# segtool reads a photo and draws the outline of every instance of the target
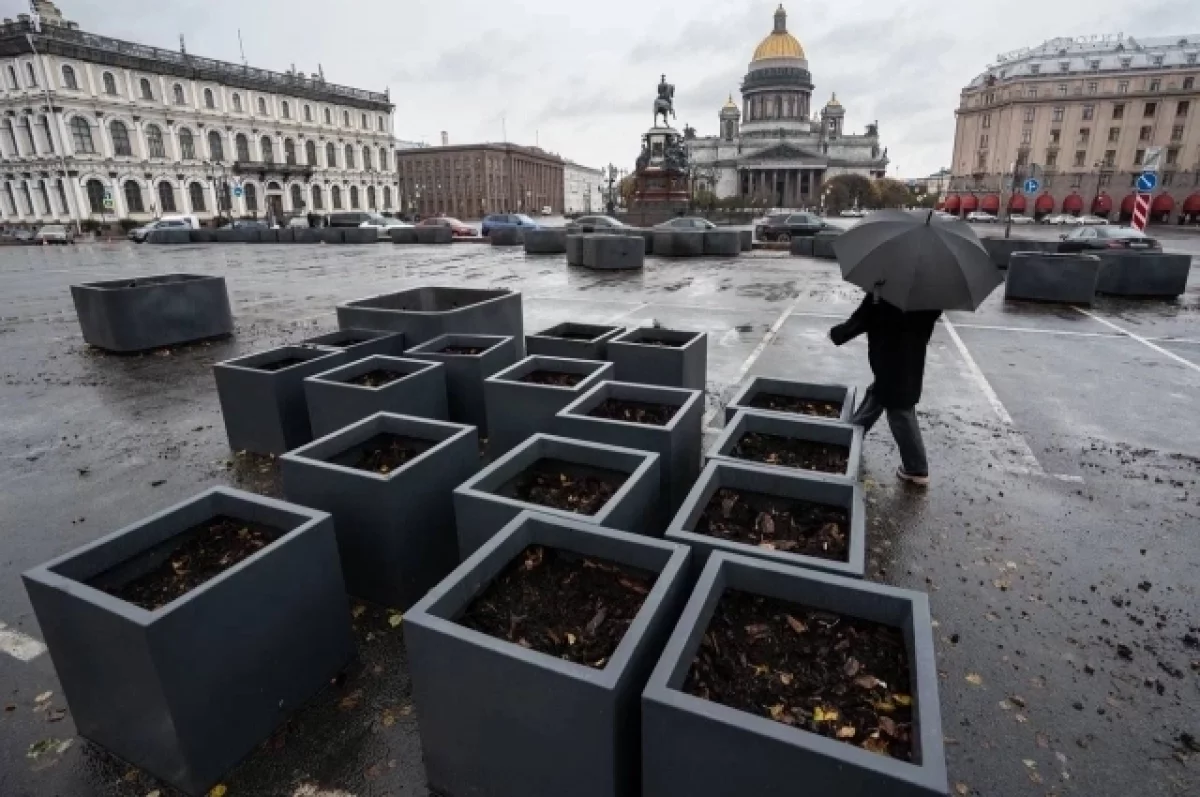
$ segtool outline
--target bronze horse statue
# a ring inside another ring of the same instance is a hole
[[[669,127],[668,113],[672,119],[676,116],[673,106],[673,99],[675,88],[673,84],[668,84],[665,80],[665,74],[663,74],[658,89],[658,95],[653,105],[654,115],[654,122],[657,127],[659,115],[663,117],[663,126]]]

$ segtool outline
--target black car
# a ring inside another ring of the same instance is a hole
[[[758,240],[768,240],[766,236],[768,229],[772,227],[781,227],[790,214],[786,213],[774,214],[769,215],[760,223],[755,226],[755,238]]]
[[[762,227],[759,237],[764,240],[771,241],[789,241],[794,237],[812,236],[831,227],[816,215],[809,213],[796,213],[781,217],[769,217],[766,225]]]
[[[1061,236],[1058,252],[1063,253],[1082,252],[1092,250],[1112,250],[1161,251],[1162,247],[1158,241],[1133,228],[1117,226],[1088,226],[1075,229]]]
[[[576,218],[566,224],[568,231],[580,231],[586,233],[592,233],[598,229],[603,230],[625,228],[629,226],[624,223],[610,216],[602,215],[587,215]]]

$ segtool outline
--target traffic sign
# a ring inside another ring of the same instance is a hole
[[[1025,181],[1023,187],[1025,194],[1036,194],[1040,188],[1040,182],[1035,178],[1030,178]]]
[[[106,195],[103,200],[102,204],[105,209],[110,210],[114,208],[114,202],[111,195]]]
[[[1158,186],[1158,177],[1156,173],[1148,171],[1143,173],[1136,179],[1136,188],[1138,192],[1145,193],[1151,192]]]
[[[240,186],[235,186],[232,190],[232,195],[237,198],[241,198],[243,195],[243,188]]]
[[[1143,172],[1158,172],[1160,168],[1162,151],[1162,147],[1147,147],[1144,153],[1142,164]]]
[[[1150,195],[1145,193],[1141,193],[1136,196],[1134,211],[1132,215],[1131,224],[1133,228],[1144,232],[1147,225],[1150,205]]]

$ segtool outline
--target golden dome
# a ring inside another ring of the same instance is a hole
[[[833,93],[831,98],[827,105],[829,107],[842,107],[841,103],[837,100],[836,93]]]
[[[775,29],[756,47],[752,62],[756,62],[769,59],[786,58],[806,58],[804,51],[799,41],[786,30],[786,12],[781,4],[779,8],[775,13]]]
[[[738,106],[733,102],[731,93],[723,107],[723,110],[738,110]]]

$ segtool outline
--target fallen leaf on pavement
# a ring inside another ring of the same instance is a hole
[[[955,790],[957,794],[963,797],[969,794],[970,790],[966,784],[960,782],[955,785]]]
[[[982,686],[983,680],[981,676],[975,673],[969,673],[966,677],[967,682],[971,683],[973,685],[978,686]]]
[[[394,613],[389,615],[388,620],[389,625],[394,628],[400,626],[403,620],[403,615],[399,613]]]

